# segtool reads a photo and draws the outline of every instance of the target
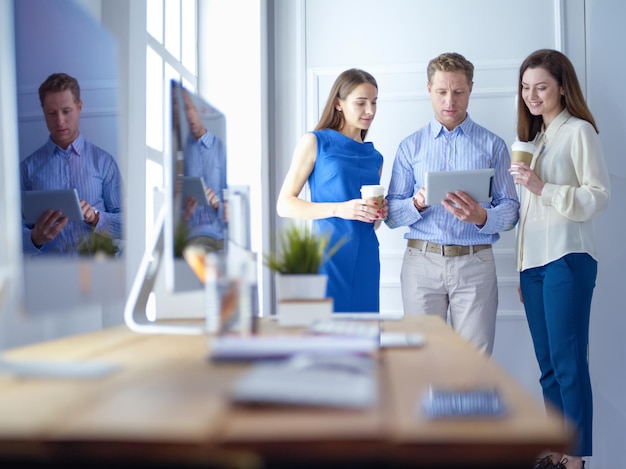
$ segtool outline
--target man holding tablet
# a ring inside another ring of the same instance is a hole
[[[200,245],[207,251],[221,251],[224,247],[226,215],[223,197],[227,179],[226,146],[220,137],[207,128],[212,120],[215,127],[223,123],[223,115],[204,103],[196,104],[191,94],[185,89],[180,87],[186,119],[181,125],[188,124],[189,131],[184,146],[183,196],[194,194],[190,187],[193,182],[201,187],[196,187],[196,196],[184,197],[184,215],[187,231],[187,244]]]
[[[473,84],[473,64],[457,53],[443,53],[429,62],[427,70],[428,81],[427,86],[435,116],[430,123],[407,137],[400,143],[394,162],[387,198],[389,202],[389,215],[386,222],[390,229],[408,225],[409,231],[404,235],[408,242],[403,261],[401,279],[404,314],[435,314],[450,322],[453,328],[489,356],[493,348],[498,297],[495,264],[491,245],[499,239],[499,232],[513,229],[518,220],[519,203],[513,181],[508,172],[510,161],[507,145],[501,138],[473,121],[467,112]],[[444,200],[425,205],[427,172],[474,170],[493,168],[494,174],[491,182],[490,201],[477,201],[457,187],[449,187]]]
[[[115,159],[108,153],[85,140],[78,129],[82,104],[79,85],[76,79],[64,73],[56,73],[49,76],[39,88],[39,96],[50,137],[44,145],[22,161],[20,165],[21,191],[51,191],[75,189],[78,194],[82,220],[72,221],[60,209],[51,209],[44,212],[34,224],[25,223],[23,230],[23,251],[32,255],[51,254],[77,255],[79,244],[95,232],[113,239],[122,238],[121,187],[121,175]]]

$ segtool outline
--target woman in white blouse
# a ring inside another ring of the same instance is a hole
[[[566,56],[556,50],[537,50],[527,57],[520,67],[517,132],[519,140],[535,142],[535,149],[531,165],[521,163],[515,169],[514,182],[522,186],[518,238],[517,266],[520,273],[520,297],[523,301],[541,374],[540,380],[545,401],[558,408],[575,427],[577,439],[575,448],[567,455],[552,453],[537,461],[536,468],[578,469],[585,466],[582,457],[592,455],[592,392],[587,359],[588,334],[592,296],[597,274],[597,248],[594,235],[593,219],[608,206],[609,198],[609,178],[595,121],[585,102],[573,65]]]

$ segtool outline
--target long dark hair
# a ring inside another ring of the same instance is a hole
[[[372,84],[378,90],[377,82],[374,77],[367,72],[359,69],[350,69],[343,72],[338,76],[333,85],[329,94],[327,101],[315,130],[330,129],[339,131],[343,128],[345,121],[343,114],[336,109],[337,100],[343,100],[358,86],[364,83]],[[367,136],[368,129],[361,129],[361,135],[362,141]]]
[[[542,116],[535,116],[530,113],[522,97],[522,77],[527,69],[543,68],[554,78],[563,89],[563,94],[561,98],[561,104],[573,116],[588,121],[598,133],[598,128],[585,100],[574,68],[570,60],[561,52],[549,49],[542,49],[534,52],[527,57],[520,67],[518,89],[517,118],[517,134],[520,141],[532,141],[541,130],[543,123]]]

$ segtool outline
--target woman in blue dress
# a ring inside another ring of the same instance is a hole
[[[380,275],[379,245],[375,230],[388,214],[387,201],[378,206],[375,201],[361,198],[360,191],[362,185],[379,185],[384,159],[371,142],[364,141],[376,113],[378,87],[373,75],[358,69],[349,69],[340,74],[333,85],[319,122],[314,131],[304,134],[295,148],[291,165],[278,197],[277,212],[282,217],[313,220],[314,229],[319,233],[330,233],[330,247],[342,238],[347,240],[323,266],[321,272],[328,275],[327,296],[333,298],[335,312],[378,312]],[[310,192],[310,202],[298,196],[308,181]]]

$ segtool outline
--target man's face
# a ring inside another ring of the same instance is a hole
[[[432,83],[427,84],[429,94],[430,92],[432,105],[437,120],[449,130],[453,129],[465,120],[469,103],[469,99],[472,89],[472,83],[468,83],[465,73],[461,71],[452,72],[438,71],[433,75]]]
[[[195,139],[199,138],[206,133],[206,129],[203,124],[200,118],[198,111],[191,98],[188,94],[186,90],[183,90],[183,95],[185,107],[186,114],[189,124],[191,132]]]
[[[77,137],[79,133],[79,123],[80,113],[82,109],[82,101],[75,102],[69,89],[65,91],[50,93],[44,98],[43,111],[47,127],[51,135],[52,140],[61,148],[66,149]]]

